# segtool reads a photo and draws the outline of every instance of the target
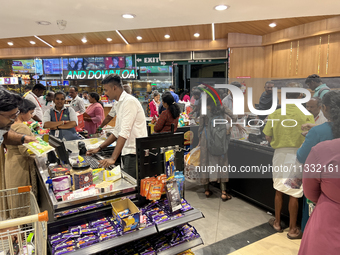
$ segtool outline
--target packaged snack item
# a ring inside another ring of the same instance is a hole
[[[71,227],[69,228],[69,232],[73,234],[78,235],[80,234],[80,230],[79,226],[74,226],[76,227]]]
[[[181,200],[180,195],[178,189],[177,182],[173,177],[166,182],[167,196],[168,202],[169,200],[169,205],[171,212],[174,212],[182,208]]]
[[[51,178],[67,175],[71,175],[70,174],[71,167],[68,165],[63,166],[59,165],[58,166],[54,166],[48,167],[49,174]]]
[[[116,166],[114,169],[110,170],[105,170],[103,173],[103,181],[109,181],[113,182],[118,180],[121,179],[121,170],[120,166]]]
[[[89,229],[81,229],[81,231],[80,231],[82,235],[95,234],[99,233],[98,232],[97,228],[91,228]]]
[[[177,171],[174,174],[174,178],[176,179],[177,183],[177,184],[181,198],[183,197],[184,193],[184,188],[183,190],[184,186],[185,178],[183,174],[183,172]]]
[[[61,238],[60,236],[60,238],[52,240],[51,239],[51,243],[52,247],[53,245],[57,245],[58,244],[66,241],[70,239],[68,238]]]
[[[113,232],[109,233],[100,235],[99,239],[101,240],[99,241],[103,241],[106,240],[111,239],[118,236],[116,232]]]
[[[89,246],[98,242],[99,242],[98,237],[95,237],[97,238],[89,241],[81,241],[77,243],[77,247],[79,248],[83,248]]]
[[[99,236],[114,232],[115,233],[116,233],[115,229],[112,227],[110,227],[99,231],[98,234]]]
[[[35,155],[40,156],[47,154],[49,152],[54,151],[54,148],[51,146],[46,142],[41,139],[42,138],[37,137],[37,142],[31,142],[27,144],[23,144],[25,147],[32,151]]]
[[[126,209],[120,212],[118,212],[118,213],[120,217],[127,216],[130,212],[130,210],[128,209]]]
[[[60,243],[54,246],[53,248],[55,251],[64,249],[65,248],[70,247],[75,245],[75,241],[73,240],[68,240],[68,241]]]
[[[169,151],[165,151],[165,164],[166,174],[169,179],[170,175],[171,177],[174,171],[175,173],[175,155],[174,150],[167,150]]]
[[[92,170],[89,166],[89,168],[85,170],[78,170],[72,169],[71,172],[72,177],[73,181],[73,187],[72,185],[73,190],[77,190],[79,189],[88,187],[92,185],[93,183],[93,177]]]
[[[90,226],[95,227],[98,225],[105,224],[103,223],[108,223],[108,222],[107,218],[103,218],[95,221],[90,222]]]
[[[163,185],[161,181],[156,181],[152,183],[151,183],[148,195],[147,194],[147,199],[150,200],[159,200],[161,197],[162,193],[161,193]]]
[[[60,255],[75,251],[76,249],[76,247],[75,246],[72,246],[65,248],[61,250],[55,251],[53,255]]]
[[[114,183],[106,181],[104,181],[96,185],[96,189],[100,190],[99,191],[99,193],[106,193],[112,191],[114,188]]]
[[[84,241],[85,242],[97,239],[97,236],[92,234],[93,235],[89,235],[82,237],[78,238],[77,241],[78,242]]]
[[[69,191],[71,188],[71,179],[69,175],[64,175],[66,176],[61,176],[53,178],[52,181],[53,189],[54,193],[64,192],[65,191]]]

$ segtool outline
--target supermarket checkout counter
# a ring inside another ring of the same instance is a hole
[[[122,171],[122,178],[116,182],[114,189],[109,192],[98,194],[90,194],[67,201],[57,201],[54,194],[45,183],[49,174],[46,164],[47,157],[36,157],[36,161],[38,168],[39,190],[39,204],[42,210],[48,210],[49,214],[49,221],[47,226],[49,235],[57,235],[62,232],[69,229],[70,226],[79,226],[100,219],[112,217],[112,208],[110,204],[120,198],[128,198],[136,203],[138,185],[136,180]],[[107,254],[107,250],[111,250],[124,244],[132,245],[138,242],[143,242],[143,238],[147,237],[159,239],[156,235],[162,236],[167,231],[171,231],[178,228],[184,224],[204,217],[200,210],[192,208],[190,210],[182,213],[173,219],[163,222],[158,222],[137,231],[127,232],[112,238],[95,243],[87,243],[79,249],[75,250],[71,253],[75,255],[88,254]],[[137,139],[137,145],[139,168],[137,178],[164,172],[164,168],[160,167],[156,169],[154,165],[149,163],[154,162],[150,157],[159,157],[164,158],[162,153],[152,154],[140,153],[143,151],[160,146],[164,147],[172,144],[178,140],[176,147],[178,151],[177,155],[180,162],[176,162],[176,166],[181,169],[183,168],[183,151],[180,149],[183,145],[183,133],[177,134],[162,134],[151,138],[147,137]],[[204,243],[198,234],[195,237],[172,247],[165,247],[157,252],[157,254],[166,255],[176,254]],[[73,152],[68,155],[70,159],[78,155],[78,141],[65,142],[65,148]],[[97,146],[104,141],[99,141],[94,144],[93,139],[83,140],[88,149]],[[51,253],[53,248],[50,242],[48,242],[48,252]],[[147,171],[151,170],[152,174]],[[56,147],[56,151],[60,151]]]
[[[272,213],[275,213],[275,206],[274,202],[275,196],[275,191],[273,187],[272,173],[269,171],[265,171],[264,167],[272,166],[272,160],[274,153],[274,149],[267,145],[262,145],[245,140],[231,139],[228,151],[228,157],[230,166],[234,166],[237,171],[243,168],[251,169],[252,167],[257,170],[262,168],[264,171],[248,173],[241,173],[237,172],[229,174],[229,186],[232,191],[238,195],[266,209]],[[289,200],[289,196],[284,196],[283,200],[282,215],[289,218],[288,204]],[[302,207],[302,198],[299,201],[299,212],[298,219],[301,219]]]
[[[75,215],[80,218],[82,213],[92,212],[108,205],[113,199],[123,197],[128,197],[132,200],[136,198],[136,193],[137,181],[132,177],[123,171],[121,171],[122,175],[121,179],[115,182],[113,187],[110,191],[103,193],[83,192],[75,195],[73,199],[65,200],[57,200],[52,190],[51,190],[46,182],[49,178],[50,174],[46,163],[48,159],[47,156],[35,157],[38,182],[38,202],[41,210],[47,210],[49,214],[49,223],[50,225],[54,223],[59,222],[58,224],[71,217],[72,220],[72,215]],[[71,160],[78,157],[79,153],[78,144],[79,140],[74,141],[68,141],[59,145],[66,147],[55,149],[62,153],[68,151],[68,155]],[[99,146],[105,140],[101,139],[85,139],[80,142],[84,142],[87,149]],[[106,156],[97,155],[97,160],[104,159]],[[115,144],[113,144],[112,149],[114,148]]]

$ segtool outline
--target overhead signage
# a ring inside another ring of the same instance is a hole
[[[215,64],[226,63],[227,61],[227,59],[206,59],[202,60],[196,60],[180,61],[176,61],[175,60],[174,65],[179,65],[196,64]]]
[[[172,65],[172,62],[170,61],[160,61],[159,56],[159,54],[144,54],[142,55],[136,55],[136,59],[137,65],[138,67],[151,66],[161,66]]]
[[[111,74],[115,74],[120,75],[121,79],[128,80],[132,80],[137,79],[136,69],[111,69],[109,70],[90,70],[70,71],[63,71],[63,79],[66,80],[100,80]]]

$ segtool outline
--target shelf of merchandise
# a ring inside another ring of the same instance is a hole
[[[167,221],[163,223],[157,224],[156,225],[159,233],[160,232],[161,232],[168,229],[191,222],[204,217],[204,216],[200,210],[195,208],[191,210],[183,213],[184,215],[185,216],[176,219]]]
[[[138,240],[143,238],[160,232],[165,230],[170,229],[201,218],[204,217],[201,211],[197,209],[192,209],[192,210],[185,212],[183,217],[177,219],[162,223],[130,233],[108,240],[92,245],[88,247],[82,248],[72,252],[72,255],[95,254],[99,252],[103,251],[131,242]],[[179,249],[178,253],[199,245],[204,242],[200,238],[187,242],[170,249],[168,249],[172,251],[176,251]],[[171,252],[166,254],[177,254]],[[169,252],[167,250],[160,253]]]
[[[161,252],[157,252],[157,255],[172,255],[180,253],[192,248],[193,248],[202,244],[203,244],[203,240],[201,238],[197,238],[197,239],[192,240],[173,247]]]
[[[99,252],[107,250],[133,241],[138,240],[150,235],[158,233],[157,232],[157,230],[155,226],[150,226],[150,227],[140,230],[127,234],[108,240],[95,244],[85,248],[79,249],[71,253],[73,255],[95,254]]]

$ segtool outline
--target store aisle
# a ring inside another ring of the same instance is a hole
[[[213,195],[209,198],[205,197],[203,185],[202,187],[192,183],[186,182],[185,198],[193,207],[198,208],[203,212],[205,218],[192,222],[192,224],[200,234],[203,240],[205,245],[197,247],[193,250],[197,255],[210,254],[218,255],[220,253],[208,253],[211,245],[225,240],[243,232],[247,231],[262,225],[266,225],[268,221],[272,216],[265,211],[234,196],[230,201],[222,202],[220,198],[221,193],[220,193],[219,189],[212,187]],[[229,243],[229,247],[225,244],[223,245],[225,252],[220,254],[227,254],[236,250],[248,244],[248,243],[241,246]],[[254,241],[255,242],[274,233],[269,230],[265,228],[263,231],[261,228],[254,232],[263,234]],[[234,245],[237,248],[233,248]]]

